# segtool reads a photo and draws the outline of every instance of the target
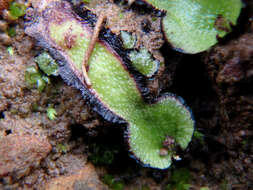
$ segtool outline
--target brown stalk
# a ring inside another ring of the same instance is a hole
[[[103,25],[103,21],[104,21],[106,17],[105,14],[101,13],[103,14],[99,15],[94,31],[92,35],[92,37],[89,43],[87,51],[85,53],[84,60],[82,65],[82,69],[84,77],[84,80],[88,87],[92,86],[91,85],[91,83],[88,77],[87,70],[88,72],[89,64],[89,60],[90,58],[96,43],[98,39],[99,33]]]

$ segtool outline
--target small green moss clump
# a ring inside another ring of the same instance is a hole
[[[26,68],[25,75],[25,81],[29,88],[33,88],[35,87],[41,92],[43,91],[46,86],[47,83],[49,83],[49,78],[45,76],[43,76],[35,66],[30,66]]]
[[[159,62],[156,60],[152,59],[151,55],[148,51],[147,49],[143,48],[139,51],[133,51],[129,54],[130,58],[131,61],[134,66],[138,71],[144,75],[148,76],[146,77],[151,77],[157,70],[159,66]]]
[[[25,15],[26,11],[26,6],[24,4],[15,2],[12,2],[10,5],[9,10],[10,16],[14,19],[18,19],[20,17]]]
[[[170,179],[171,181],[171,183],[167,185],[166,190],[188,190],[191,186],[191,184],[189,184],[190,178],[190,173],[188,169],[184,168],[180,168],[180,169],[175,170],[172,175]]]
[[[193,134],[193,137],[196,139],[203,145],[205,144],[204,138],[203,134],[196,130],[195,130]]]
[[[110,186],[108,187],[114,190],[122,190],[124,187],[124,183],[120,180],[115,179],[113,176],[106,174],[103,179],[103,181],[106,185]]]
[[[15,27],[11,27],[7,29],[9,30],[7,31],[9,36],[12,37],[14,37],[16,34],[16,28]]]
[[[210,190],[210,188],[208,187],[201,187],[200,190]]]
[[[43,73],[39,71],[39,70],[37,67],[33,66],[31,66],[26,69],[25,76],[25,81],[27,84],[29,88],[31,88],[35,87],[41,92],[43,91],[46,86],[46,84],[50,84],[50,80],[48,76],[52,76],[51,75],[57,76],[58,74],[58,65],[55,61],[47,52],[44,52],[35,58],[35,62],[36,62]]]
[[[51,75],[56,76],[58,75],[58,65],[54,59],[46,52],[41,53],[39,56],[38,55],[35,59],[36,64],[37,63],[39,67],[43,72],[49,76]]]
[[[115,156],[118,152],[117,148],[115,147],[110,147],[102,146],[97,144],[93,144],[91,147],[91,153],[89,157],[89,159],[93,164],[98,165],[109,165],[113,163]]]
[[[57,150],[62,153],[67,153],[68,149],[68,146],[60,143],[58,144],[57,145]]]
[[[51,107],[50,106],[47,110],[47,115],[50,120],[54,120],[56,117],[57,113],[55,109]]]
[[[85,3],[90,3],[91,0],[81,0]]]
[[[13,47],[9,46],[8,48],[7,46],[7,51],[9,55],[13,55],[14,53]]]
[[[123,43],[123,47],[126,49],[133,49],[135,45],[136,41],[136,37],[125,31],[121,31],[121,38]]]

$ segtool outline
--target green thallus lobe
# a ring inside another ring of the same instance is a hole
[[[230,25],[235,25],[241,9],[242,5],[241,0],[136,0],[139,1],[143,1],[147,3],[152,5],[154,8],[165,11],[167,13],[163,19],[162,24],[165,35],[170,44],[177,50],[181,51],[185,53],[198,53],[206,50],[212,46],[217,43],[217,37],[224,37],[231,29]]]
[[[61,57],[61,61],[60,75],[64,78],[66,82],[80,89],[86,98],[92,103],[96,103],[93,108],[108,120],[114,122],[116,117],[123,119],[127,124],[127,136],[130,150],[140,162],[147,166],[163,169],[170,166],[174,151],[168,151],[168,155],[160,156],[160,150],[163,146],[163,142],[167,136],[173,137],[178,145],[184,150],[190,141],[194,130],[194,122],[190,111],[186,108],[181,100],[172,95],[164,96],[150,104],[146,103],[140,91],[141,87],[134,74],[132,74],[128,68],[125,58],[121,56],[113,46],[113,41],[109,41],[111,37],[106,38],[107,32],[96,45],[89,60],[88,76],[91,82],[91,88],[84,83],[82,72],[82,65],[87,48],[92,35],[92,29],[89,25],[89,21],[78,17],[72,10],[70,5],[64,1],[47,1],[48,4],[42,10],[37,9],[35,15],[40,15],[37,22],[26,27],[26,33],[34,37],[47,47],[57,58]]]

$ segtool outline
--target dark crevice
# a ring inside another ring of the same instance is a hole
[[[5,117],[4,113],[2,112],[0,112],[0,119],[4,119]]]
[[[6,136],[12,133],[12,130],[10,129],[6,130],[5,129],[5,134]]]
[[[74,140],[79,138],[82,137],[84,138],[86,135],[87,137],[88,129],[86,129],[83,125],[77,124],[73,124],[75,125],[71,125],[70,128],[71,132],[71,136],[70,140]]]

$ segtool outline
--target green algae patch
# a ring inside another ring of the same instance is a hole
[[[163,19],[162,23],[164,32],[167,39],[170,44],[176,49],[185,53],[190,53],[192,54],[201,52],[206,50],[212,46],[217,43],[217,37],[221,38],[225,36],[231,29],[231,25],[236,25],[237,19],[240,13],[242,6],[241,0],[169,0],[144,0],[148,3],[152,5],[156,8],[165,11],[166,15]]]
[[[113,41],[116,41],[116,36],[111,35],[104,36],[96,43],[91,55],[87,69],[88,77],[91,83],[91,86],[85,83],[82,67],[92,34],[93,28],[90,27],[89,22],[78,17],[72,10],[71,6],[65,1],[53,1],[44,8],[43,12],[35,23],[26,27],[26,33],[40,41],[57,57],[61,57],[61,68],[59,73],[67,83],[71,84],[82,91],[83,94],[92,105],[94,110],[101,114],[106,119],[113,122],[113,117],[104,116],[109,112],[125,121],[124,124],[127,126],[126,137],[128,141],[130,151],[134,157],[138,160],[145,166],[162,169],[168,168],[171,164],[176,151],[169,147],[164,147],[164,142],[168,136],[173,139],[173,142],[182,149],[185,149],[190,141],[194,130],[194,123],[191,113],[182,100],[171,94],[162,97],[156,100],[154,100],[152,104],[146,103],[141,92],[141,86],[134,74],[128,66],[127,59],[117,51],[120,47],[114,48]],[[167,148],[168,155],[160,155],[160,148]],[[36,17],[40,13],[40,11],[35,13]]]

